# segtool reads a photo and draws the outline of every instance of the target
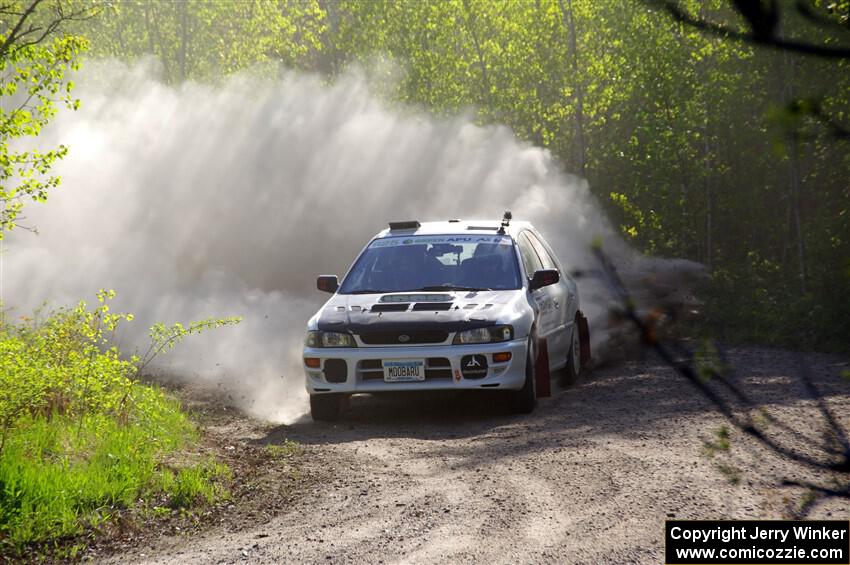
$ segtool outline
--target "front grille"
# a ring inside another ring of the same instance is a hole
[[[425,362],[425,380],[451,380],[452,376],[451,363],[447,358],[427,358]],[[382,360],[380,359],[359,360],[356,370],[358,377],[361,381],[382,380],[384,379]]]
[[[367,345],[396,345],[419,344],[433,344],[445,342],[450,334],[446,331],[432,330],[418,330],[416,331],[378,331],[364,332],[360,333],[360,338],[363,343]]]

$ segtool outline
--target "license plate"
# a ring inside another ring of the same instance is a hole
[[[394,382],[425,381],[425,361],[422,359],[397,359],[395,360],[385,360],[382,362],[385,382]]]

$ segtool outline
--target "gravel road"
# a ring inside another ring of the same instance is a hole
[[[304,447],[296,473],[307,478],[287,487],[286,504],[275,503],[277,484],[267,484],[269,504],[244,515],[231,516],[197,533],[164,536],[105,558],[110,563],[450,563],[662,563],[664,519],[668,518],[784,518],[797,506],[802,491],[777,486],[777,478],[804,476],[734,434],[731,453],[710,459],[702,446],[723,423],[707,402],[668,368],[650,358],[595,370],[572,389],[557,390],[530,416],[508,415],[504,401],[494,396],[355,398],[343,422],[318,425],[309,420],[289,426],[272,427],[238,416],[210,430],[237,452],[294,439]],[[849,367],[845,358],[821,355],[798,355],[777,350],[746,348],[729,352],[742,382],[779,417],[816,436],[820,430],[817,415],[796,379],[802,361],[816,378],[833,410],[845,424],[850,420],[850,384],[838,375]],[[847,501],[827,500],[813,508],[810,517],[850,518]]]

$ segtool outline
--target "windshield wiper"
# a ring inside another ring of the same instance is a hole
[[[460,286],[449,284],[442,284],[440,285],[435,285],[427,286],[417,289],[412,292],[421,291],[488,291],[493,290],[488,288]]]
[[[392,291],[381,290],[367,289],[359,289],[357,290],[352,291],[348,294],[381,294],[390,292],[394,292]]]

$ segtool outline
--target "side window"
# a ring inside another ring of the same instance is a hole
[[[526,276],[531,277],[538,270],[542,269],[542,264],[538,256],[528,238],[525,232],[522,232],[517,239],[517,242],[524,267],[526,272]]]
[[[533,233],[526,232],[530,241],[542,262],[544,269],[559,269],[553,257],[549,253],[547,249]]]

